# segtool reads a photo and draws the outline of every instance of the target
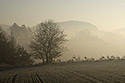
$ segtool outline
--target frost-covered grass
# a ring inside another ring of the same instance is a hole
[[[69,63],[51,64],[43,66],[37,66],[33,67],[21,68],[14,69],[2,71],[0,73],[0,83],[25,83],[23,82],[28,83],[125,83],[125,62],[123,61],[104,61],[100,62],[90,62],[82,63],[84,62],[76,63]]]

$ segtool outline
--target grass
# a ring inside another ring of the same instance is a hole
[[[67,63],[51,64],[43,66],[37,66],[31,67],[15,68],[10,70],[0,71],[0,83],[125,83],[125,62],[123,61],[101,61],[99,62],[87,62],[71,63]]]

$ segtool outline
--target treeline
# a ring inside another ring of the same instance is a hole
[[[49,21],[42,22],[39,26],[35,32],[33,32],[33,38],[31,42],[30,43],[29,47],[31,48],[31,52],[30,53],[25,50],[24,46],[19,45],[21,44],[16,43],[16,40],[13,35],[13,33],[12,31],[10,35],[5,32],[1,27],[0,29],[0,66],[1,64],[4,65],[30,65],[34,64],[35,59],[41,59],[41,63],[44,64],[46,64],[54,62],[61,62],[61,59],[58,59],[58,57],[62,56],[63,52],[64,45],[63,43],[68,40],[65,39],[66,35],[65,35],[63,30],[55,23],[51,20],[47,20]],[[71,62],[88,61],[97,61],[114,60],[125,60],[125,57],[119,58],[121,57],[109,56],[105,57],[103,56],[98,59],[90,58],[86,57],[85,56],[83,60],[80,59],[82,58],[74,56],[69,60],[66,62]]]
[[[25,47],[18,45],[20,44],[16,44],[16,40],[15,39],[12,35],[8,35],[4,30],[3,31],[1,27],[0,29],[0,64],[5,65],[27,65],[32,64],[32,59],[31,61],[30,56],[24,48]]]
[[[121,57],[117,56],[112,56],[114,55],[110,56],[105,56],[107,57],[103,56],[102,56],[98,59],[85,57],[82,59],[79,57],[74,56],[66,62],[88,62],[101,61],[116,61],[125,60],[125,56]],[[60,62],[61,62],[61,61],[60,60]]]
[[[0,28],[0,64],[6,65],[30,65],[34,63],[34,59],[41,59],[41,63],[45,64],[50,63],[52,63],[54,59],[62,55],[63,45],[63,44],[66,40],[65,38],[66,36],[63,31],[64,30],[61,30],[59,26],[51,20],[49,20],[40,24],[36,31],[34,32],[33,33],[33,38],[29,46],[31,48],[31,52],[29,53],[26,51],[24,47],[19,44],[16,43],[16,40],[13,35],[15,33],[11,32],[11,35],[8,35],[5,31]]]

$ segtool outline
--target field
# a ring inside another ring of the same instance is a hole
[[[103,61],[99,62],[89,62],[71,63],[66,63],[54,64],[42,66],[36,66],[23,68],[19,68],[11,69],[3,71],[0,71],[0,83],[125,83],[125,62],[123,61]]]

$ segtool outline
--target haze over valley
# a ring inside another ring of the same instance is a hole
[[[125,29],[123,28],[116,30],[118,29],[111,31],[103,31],[99,30],[97,26],[87,22],[78,21],[74,20],[70,20],[72,21],[57,22],[61,29],[63,29],[67,37],[66,37],[68,41],[65,43],[65,47],[67,48],[64,49],[63,56],[59,57],[61,60],[65,61],[70,59],[74,56],[81,57],[81,59],[84,59],[84,57],[95,58],[97,59],[102,56],[112,56],[112,55],[117,57],[118,56],[123,57],[125,54],[125,42]],[[32,39],[33,34],[39,25],[38,23],[37,25],[32,27],[28,27],[25,25],[19,26],[19,25],[15,23],[11,25],[2,25],[1,23],[0,27],[2,27],[8,34],[12,34],[16,39],[16,42],[19,44],[24,46],[25,48],[29,53],[32,52],[30,47],[29,46]]]

